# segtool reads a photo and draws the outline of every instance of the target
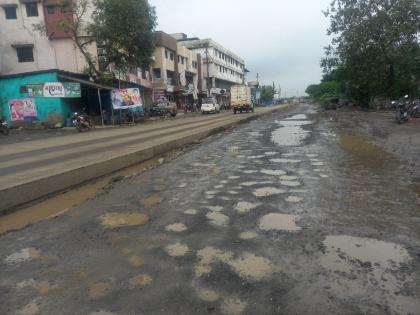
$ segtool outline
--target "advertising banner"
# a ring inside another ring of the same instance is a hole
[[[138,88],[130,88],[128,89],[117,89],[112,91],[111,94],[111,99],[113,106],[114,109],[124,109],[137,107],[141,107],[142,105],[142,100],[140,94],[140,92]]]
[[[27,85],[28,93],[30,97],[41,98],[39,97],[50,98],[81,98],[81,88],[80,83],[74,82],[47,82],[42,84],[31,84]]]
[[[19,99],[15,100],[11,100],[8,102],[9,106],[11,120],[14,121],[22,121],[27,117],[36,117],[37,113],[35,101],[34,99]]]

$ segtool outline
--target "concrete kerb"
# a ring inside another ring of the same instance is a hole
[[[277,111],[285,109],[292,105],[287,106],[274,107],[270,110],[264,112],[246,116],[239,120],[231,122],[227,122],[223,125],[210,128],[178,139],[169,141],[108,160],[96,162],[82,167],[57,174],[5,189],[0,191],[0,215],[12,212],[21,206],[28,203],[51,195],[56,194],[89,181],[118,171],[136,164],[141,163],[168,152],[196,142],[204,139],[211,135],[228,129],[236,125],[250,121]]]

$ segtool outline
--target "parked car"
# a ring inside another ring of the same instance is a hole
[[[170,102],[157,102],[159,103],[154,103],[150,109],[149,110],[149,116],[153,117],[157,117],[162,116],[160,117],[168,116],[175,117],[177,114],[177,108],[176,103]]]
[[[206,98],[204,98],[202,102],[201,109],[202,114],[215,113],[219,113],[220,111],[220,106],[214,98],[210,97]]]

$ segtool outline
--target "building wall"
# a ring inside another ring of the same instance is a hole
[[[223,85],[223,87],[236,84],[244,84],[245,66],[244,60],[211,39],[205,39],[201,40],[197,39],[189,40],[182,39],[180,43],[196,53],[201,54],[203,60],[201,65],[202,69],[203,82],[202,89],[207,91],[207,82],[209,82],[211,88],[219,88]],[[209,76],[210,80],[206,80]],[[221,84],[218,82],[224,82]]]
[[[84,58],[76,48],[72,40],[67,38],[55,39],[50,39],[40,34],[40,32],[34,30],[33,24],[45,23],[45,11],[42,2],[37,2],[38,12],[38,17],[27,17],[25,3],[19,1],[9,0],[0,0],[0,5],[16,4],[17,19],[6,20],[4,9],[0,7],[0,74],[4,75],[52,69],[60,69],[68,71],[80,73],[85,69],[86,65]],[[11,45],[33,45],[34,62],[18,62],[17,53],[16,49]],[[97,56],[96,43],[89,46],[89,51],[93,56]]]
[[[8,121],[11,121],[9,106],[9,100],[24,99],[30,98],[27,93],[21,93],[21,87],[24,87],[28,84],[35,83],[54,82],[58,81],[57,73],[53,71],[49,72],[36,74],[24,74],[17,76],[8,77],[4,78],[0,78],[0,116],[5,116]],[[49,113],[57,113],[61,115],[64,123],[65,118],[70,111],[70,102],[68,99],[52,98],[34,98],[37,110],[37,119],[44,122],[47,118]]]

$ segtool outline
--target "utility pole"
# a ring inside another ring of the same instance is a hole
[[[206,47],[206,55],[207,71],[207,81],[206,79],[207,84],[208,96],[209,97],[211,96],[210,89],[210,85],[209,81],[210,83],[209,70],[209,59],[208,46],[209,46],[207,42]]]
[[[257,84],[259,87],[259,73],[257,73]]]

